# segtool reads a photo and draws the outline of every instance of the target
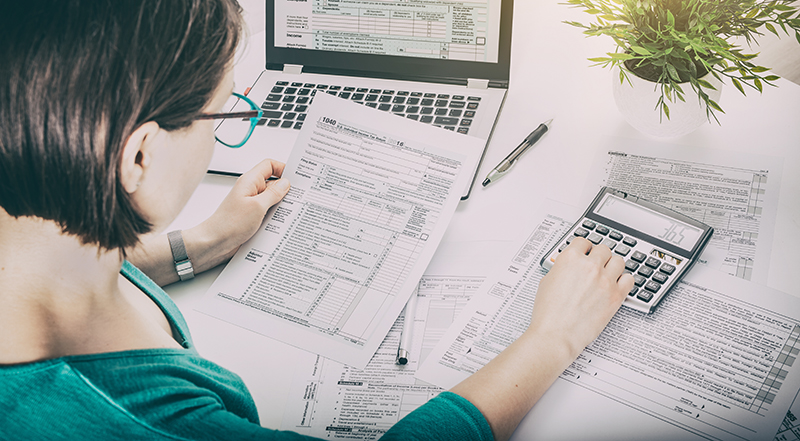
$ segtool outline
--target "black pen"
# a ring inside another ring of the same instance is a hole
[[[551,119],[541,124],[517,147],[487,175],[486,179],[481,183],[485,187],[490,183],[495,181],[508,172],[515,163],[527,149],[536,143],[548,130],[553,120]]]

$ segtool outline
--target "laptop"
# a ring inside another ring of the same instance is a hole
[[[466,152],[473,175],[461,198],[468,198],[507,92],[509,77],[513,0],[442,1],[438,0],[266,0],[266,66],[246,95],[262,107],[264,114],[249,141],[243,147],[231,149],[217,142],[209,173],[240,175],[266,157],[286,162],[304,121],[306,112],[317,93],[327,93],[406,118],[484,140],[483,149],[477,152]],[[247,121],[227,119],[216,128],[221,140],[226,131],[240,131]],[[249,110],[249,105],[240,99],[230,111]]]

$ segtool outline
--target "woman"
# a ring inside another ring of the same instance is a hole
[[[253,400],[239,377],[198,356],[179,311],[158,285],[178,280],[169,240],[157,234],[173,221],[204,175],[214,147],[213,121],[202,116],[219,112],[232,93],[232,58],[240,37],[241,11],[235,0],[54,0],[2,3],[0,11],[0,189],[0,439],[79,438],[108,439],[303,439],[299,434],[261,429]],[[387,433],[385,439],[508,439],[522,418],[555,379],[600,332],[619,307],[633,283],[631,275],[623,275],[623,262],[606,248],[577,238],[540,284],[529,331],[483,369],[409,415]],[[286,195],[290,183],[280,177],[284,165],[268,159],[240,178],[212,217],[181,236],[196,273],[226,261],[258,228],[268,208]]]

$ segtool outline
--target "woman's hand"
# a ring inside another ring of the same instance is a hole
[[[197,226],[182,232],[183,239],[195,273],[199,273],[212,268],[230,259],[242,244],[251,238],[259,228],[269,208],[280,201],[289,191],[290,185],[287,179],[267,180],[282,175],[285,164],[274,160],[267,159],[258,164],[251,170],[239,177],[231,190],[215,212],[206,220]],[[137,247],[128,251],[127,259],[161,286],[178,281],[178,276],[173,263],[171,251],[166,235],[145,235]]]
[[[197,238],[199,244],[205,244],[205,249],[196,249],[194,255],[187,242],[187,251],[193,262],[197,259],[204,259],[203,265],[197,264],[199,271],[211,268],[230,259],[238,249],[240,245],[250,239],[258,230],[269,208],[282,200],[289,190],[290,185],[287,179],[281,178],[285,164],[268,158],[246,173],[240,176],[229,193],[212,216],[198,226],[184,232],[184,240],[192,241],[193,236]],[[279,177],[280,179],[267,181],[273,177]]]
[[[619,308],[633,286],[633,277],[629,274],[624,274],[624,260],[605,246],[594,246],[584,238],[576,237],[573,241],[558,257],[554,266],[540,282],[535,300],[529,332],[548,336],[547,338],[562,342],[575,357],[599,335]]]
[[[531,324],[524,334],[480,370],[451,389],[474,404],[488,421],[496,440],[508,439],[522,419],[564,370],[571,364],[584,348],[596,338],[616,312],[633,286],[633,276],[623,273],[624,263],[621,257],[613,256],[609,248],[603,245],[593,246],[587,239],[575,238],[571,244],[560,254],[551,270],[540,282],[534,302]]]

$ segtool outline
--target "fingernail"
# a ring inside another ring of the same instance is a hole
[[[288,190],[290,186],[288,179],[282,178],[273,183],[273,184],[277,190],[281,190],[284,191]]]

